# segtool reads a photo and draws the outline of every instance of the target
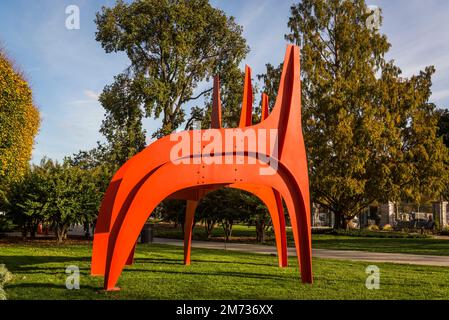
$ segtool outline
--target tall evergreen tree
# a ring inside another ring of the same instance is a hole
[[[336,214],[337,227],[347,227],[347,222],[376,200],[383,201],[407,198],[418,201],[424,196],[437,196],[442,190],[447,179],[446,167],[447,151],[441,139],[437,137],[438,116],[434,105],[429,102],[431,91],[431,77],[435,70],[431,67],[408,79],[401,76],[401,70],[391,61],[385,61],[385,55],[390,47],[387,37],[383,35],[369,23],[373,13],[368,9],[364,0],[345,1],[341,0],[305,0],[291,7],[291,16],[288,23],[291,32],[285,38],[301,47],[303,126],[309,160],[310,180],[313,200]]]

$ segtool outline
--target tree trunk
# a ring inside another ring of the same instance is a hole
[[[342,229],[347,230],[349,230],[349,224],[350,220],[351,220],[353,219],[348,219],[344,216],[342,216]]]
[[[181,228],[182,232],[184,238],[185,235],[185,224],[183,223],[179,224],[181,225]]]
[[[349,228],[349,223],[352,218],[349,219],[347,216],[345,216],[343,212],[336,211],[335,213],[334,211],[335,219],[334,229],[338,230],[339,229],[348,230]]]
[[[335,211],[334,214],[335,217],[334,222],[334,229],[339,230],[337,229],[341,229],[341,227],[342,213],[337,211]]]
[[[35,240],[36,236],[37,223],[36,225],[34,222],[30,222],[29,226],[30,238],[31,240]]]
[[[228,242],[230,238],[232,233],[233,221],[231,220],[224,220],[222,223],[223,229],[225,234],[226,242]]]
[[[91,239],[90,229],[90,225],[89,223],[85,223],[84,225],[84,229],[85,235],[83,236],[87,239]]]
[[[212,235],[212,232],[216,223],[216,221],[214,220],[209,220],[209,219],[205,221],[205,229],[207,237],[207,239],[210,239]]]
[[[265,221],[256,221],[256,242],[261,243],[265,242],[265,225],[266,227]]]
[[[63,243],[63,242],[67,237],[67,230],[68,228],[64,225],[57,225],[56,227],[56,231],[57,243],[59,244]]]

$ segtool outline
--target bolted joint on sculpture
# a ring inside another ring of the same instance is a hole
[[[224,187],[245,190],[258,197],[267,207],[272,219],[280,267],[287,267],[287,245],[282,198],[287,207],[293,233],[298,261],[301,268],[301,278],[304,283],[312,283],[310,204],[307,162],[301,124],[301,92],[299,47],[288,45],[278,94],[272,113],[268,114],[268,96],[262,94],[262,122],[252,125],[253,97],[250,68],[246,67],[241,117],[239,128],[221,128],[221,104],[219,78],[214,78],[213,103],[211,130],[194,130],[168,136],[156,141],[124,164],[115,174],[106,192],[100,210],[94,234],[91,274],[105,276],[104,290],[117,290],[116,284],[124,266],[132,264],[136,241],[145,223],[158,204],[166,198],[187,200],[184,242],[184,264],[190,264],[191,237],[195,210],[199,202],[207,193]],[[263,132],[266,134],[254,134],[254,132]],[[185,139],[184,144],[179,138]]]

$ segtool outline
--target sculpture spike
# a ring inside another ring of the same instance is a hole
[[[268,118],[269,113],[269,109],[268,107],[269,103],[269,99],[267,94],[263,93],[262,94],[262,104],[261,109],[262,107],[261,121],[266,120],[264,119]]]
[[[222,112],[221,107],[220,86],[220,82],[219,77],[218,75],[214,77],[213,98],[213,104],[211,118],[211,128],[214,129],[220,129],[222,126]]]
[[[253,97],[253,93],[251,81],[251,68],[246,65],[245,68],[245,73],[244,88],[242,106],[240,122],[239,127],[242,128],[252,125],[252,117]]]

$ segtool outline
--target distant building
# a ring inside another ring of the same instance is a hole
[[[444,227],[449,226],[449,202],[443,201],[438,201],[431,204],[420,205],[411,203],[396,203],[390,202],[383,204],[379,204],[368,207],[353,220],[353,225],[362,229],[374,224],[382,227],[386,225],[390,225],[394,227],[398,224],[416,221],[425,221],[434,220],[437,226]],[[335,221],[334,213],[324,208],[317,204],[312,204],[312,227],[334,227]]]

